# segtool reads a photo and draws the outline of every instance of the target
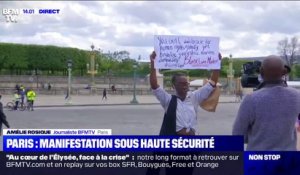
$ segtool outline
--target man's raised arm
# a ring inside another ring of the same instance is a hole
[[[150,70],[151,68],[150,79],[150,84],[152,89],[154,90],[158,88],[159,86],[157,82],[156,69],[155,71],[154,65],[154,61],[156,57],[156,54],[154,50],[150,56],[150,62],[151,66]]]
[[[156,52],[155,54],[154,50],[150,56],[151,71],[150,76],[150,82],[151,88],[153,91],[153,92],[157,99],[158,99],[165,110],[168,108],[169,103],[171,99],[171,95],[167,93],[164,89],[160,88],[157,82],[156,69],[155,71],[154,65],[154,61],[156,57]]]

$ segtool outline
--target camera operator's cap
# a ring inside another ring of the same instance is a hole
[[[285,65],[283,66],[287,69],[287,73],[290,73],[291,72],[291,68],[287,65]]]

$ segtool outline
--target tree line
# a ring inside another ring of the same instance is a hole
[[[72,73],[76,76],[82,76],[87,75],[87,65],[90,61],[91,54],[95,54],[95,63],[99,65],[98,70],[98,75],[107,76],[107,75],[128,76],[133,74],[133,64],[137,64],[137,61],[129,57],[129,52],[125,51],[118,51],[108,54],[104,54],[96,50],[94,51],[81,50],[76,48],[61,47],[46,45],[30,45],[7,43],[0,43],[0,73],[8,75],[35,75],[39,74],[46,75],[67,75],[67,62],[70,58],[73,62]],[[139,64],[137,72],[142,75],[146,75],[149,71],[148,64],[144,63]]]
[[[51,46],[52,45],[31,45],[8,43],[0,43],[0,74],[5,75],[47,75],[51,76],[60,75],[67,75],[67,60],[71,59],[73,63],[72,74],[76,76],[87,76],[87,63],[89,63],[92,51],[82,50],[75,48]],[[134,59],[130,58],[130,53],[127,51],[117,51],[110,53],[103,53],[97,50],[94,50],[96,64],[98,64],[98,72],[97,76],[125,76],[127,77],[132,76],[134,70],[133,65],[137,63],[137,75],[143,77],[150,73],[149,63],[141,63]],[[242,65],[249,61],[238,59],[233,59],[234,76],[239,78],[242,74]],[[182,70],[188,75],[192,77],[209,77],[210,72],[206,70]],[[229,57],[223,57],[221,65],[221,77],[227,77],[227,73],[229,66]],[[291,64],[293,68],[293,76],[300,77],[300,66]],[[167,76],[177,71],[178,70],[161,70],[161,72]],[[287,47],[290,46],[286,40],[283,45]],[[285,52],[285,56],[290,53]]]

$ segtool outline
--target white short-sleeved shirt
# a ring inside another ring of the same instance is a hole
[[[214,89],[209,83],[208,83],[199,89],[194,91],[188,91],[187,96],[184,101],[181,101],[178,97],[177,100],[176,121],[176,132],[177,132],[184,128],[196,130],[197,126],[197,112],[199,104],[207,98],[211,93]],[[153,90],[153,93],[160,102],[165,111],[166,113],[172,97],[172,95],[168,93],[163,89],[161,87],[157,87],[159,88]]]

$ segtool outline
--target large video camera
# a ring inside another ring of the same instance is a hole
[[[252,62],[248,62],[244,64],[243,65],[243,74],[241,78],[241,84],[243,88],[252,88],[257,87],[260,83],[258,79],[258,75],[260,74],[260,68],[262,64],[263,63],[259,61],[256,61]]]

